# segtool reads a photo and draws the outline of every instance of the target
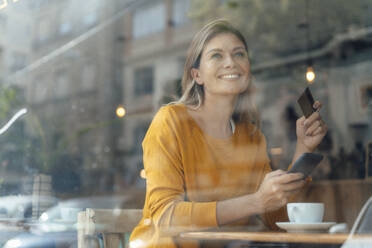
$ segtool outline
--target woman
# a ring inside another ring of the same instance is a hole
[[[266,222],[271,228],[275,228],[275,223],[287,202],[289,197],[302,188],[305,182],[302,174],[288,174],[283,170],[271,171],[266,149],[265,138],[259,130],[258,118],[250,102],[252,89],[248,49],[244,38],[241,33],[224,20],[217,20],[207,25],[195,35],[188,52],[182,81],[183,95],[178,102],[161,108],[154,118],[143,142],[144,162],[147,185],[146,198],[142,220],[132,233],[130,247],[199,247],[196,242],[179,241],[175,236],[182,231],[200,230],[204,228],[219,227],[227,224],[236,225],[246,225],[250,216],[263,215]],[[303,117],[297,120],[297,145],[293,160],[297,159],[303,152],[313,152],[326,133],[327,128],[321,119],[317,111],[307,119]],[[321,104],[317,101],[314,107],[319,109]]]

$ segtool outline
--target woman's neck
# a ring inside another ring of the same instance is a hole
[[[217,100],[211,101],[213,100],[205,100],[203,104],[200,108],[195,111],[193,116],[197,122],[204,132],[213,137],[218,138],[226,138],[231,137],[233,133],[230,121],[231,117],[233,113],[235,104],[235,100],[228,101],[225,97],[225,99],[217,101]]]

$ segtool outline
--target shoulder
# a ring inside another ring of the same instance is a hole
[[[166,105],[161,107],[158,111],[154,117],[153,122],[154,123],[169,123],[176,122],[180,121],[183,117],[185,110],[185,106],[180,104],[174,104],[170,105]]]
[[[175,133],[179,132],[182,120],[184,119],[185,111],[185,106],[180,104],[175,104],[173,105],[168,105],[161,107],[155,115],[152,121],[148,131],[148,135],[151,133],[157,136],[165,133],[169,134],[170,132]]]
[[[168,104],[170,105],[165,105],[160,108],[158,112],[159,113],[173,115],[178,115],[182,114],[185,110],[186,109],[185,105],[181,104]]]

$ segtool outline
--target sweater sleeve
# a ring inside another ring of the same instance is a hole
[[[275,222],[280,222],[287,221],[286,207],[283,207],[279,209],[274,211],[264,213],[262,217],[265,224],[269,229],[274,230],[278,230],[280,229],[276,226]],[[272,167],[271,169],[270,161],[267,154],[267,149],[266,140],[263,134],[260,135],[258,153],[259,157],[262,157],[261,161],[263,164],[263,171],[264,171],[262,175],[261,182],[262,182],[267,173],[273,172],[272,171]]]
[[[216,213],[216,202],[193,202],[185,201],[185,189],[184,166],[188,166],[182,163],[182,155],[180,150],[179,129],[177,132],[177,119],[170,111],[167,107],[163,107],[156,115],[147,133],[143,143],[143,151],[144,165],[146,174],[147,194],[148,207],[152,221],[161,234],[175,235],[183,231],[188,231],[217,226]]]

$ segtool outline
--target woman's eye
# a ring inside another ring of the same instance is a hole
[[[222,58],[222,55],[218,53],[216,53],[212,55],[211,58]]]
[[[244,57],[245,55],[246,54],[242,52],[239,52],[235,53],[235,56],[240,57]]]

